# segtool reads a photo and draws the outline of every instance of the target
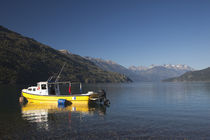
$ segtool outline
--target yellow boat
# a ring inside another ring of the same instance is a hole
[[[23,97],[25,97],[26,98],[28,102],[33,103],[58,103],[59,98],[60,99],[63,99],[70,102],[76,104],[74,103],[79,103],[83,102],[83,104],[88,104],[90,100],[90,95],[81,95],[77,94],[71,95],[37,95],[25,92],[24,91],[23,89],[22,93]]]
[[[104,102],[105,104],[109,104],[109,100],[106,99],[106,95],[105,91],[96,92],[90,91],[84,94],[81,93],[82,89],[82,85],[80,82],[80,94],[72,94],[71,91],[71,85],[74,84],[69,81],[65,82],[58,82],[61,73],[65,65],[66,64],[64,64],[55,81],[56,82],[51,82],[54,76],[51,76],[47,81],[43,82],[39,82],[38,81],[37,86],[32,86],[22,90],[22,96],[26,98],[28,102],[35,103],[50,103],[63,104],[70,103],[74,104],[83,102],[87,104],[90,102],[97,102],[95,101]],[[70,93],[61,94],[60,88],[60,84],[68,84],[69,86],[68,91]],[[24,100],[23,99],[21,96],[20,101]]]
[[[59,101],[63,102],[63,101],[74,104],[80,103],[81,105],[81,102],[85,104],[87,104],[90,102],[98,102],[96,101],[102,102],[107,101],[106,97],[106,93],[104,91],[96,92],[90,91],[84,94],[72,94],[71,91],[71,82],[50,82],[46,81],[48,82],[39,82],[38,81],[37,86],[32,86],[22,90],[22,96],[26,98],[28,102],[33,103],[54,103],[59,104]],[[60,87],[58,86],[61,84],[69,84],[69,93],[65,94],[67,95],[62,95],[60,91]],[[81,82],[80,84],[80,89],[81,87]]]

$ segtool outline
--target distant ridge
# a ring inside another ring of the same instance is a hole
[[[129,77],[131,80],[139,82],[142,81],[146,82],[161,81],[168,78],[179,76],[185,73],[186,72],[194,70],[194,69],[186,65],[180,65],[182,64],[174,65],[170,64],[160,65],[152,65],[148,67],[142,66],[132,66],[128,68],[126,68],[119,64],[110,60],[104,60],[99,58],[85,57],[87,59],[91,61],[98,66],[103,69],[108,71],[117,72],[125,75]]]
[[[200,70],[188,72],[178,77],[172,78],[170,78],[163,81],[166,81],[172,82],[185,81],[210,81],[210,67],[207,68],[202,70]]]
[[[194,70],[194,69],[186,65],[178,64],[179,65],[169,64],[166,64],[162,65],[152,65],[148,67],[141,66],[137,67],[133,66],[128,69],[135,71],[133,72],[140,74],[138,75],[144,76],[147,81],[161,81],[168,78],[175,77],[179,76],[185,73],[186,72]]]
[[[123,74],[129,73],[128,72],[129,70],[121,65],[116,63],[117,62],[114,62],[110,60],[104,60],[100,58],[86,57],[85,57],[86,59],[91,61],[98,66],[104,70],[108,71],[117,72]]]
[[[11,31],[1,25],[0,28],[0,84],[28,84],[35,83],[39,81],[45,81],[52,75],[56,74],[60,69],[65,62],[66,65],[62,74],[61,79],[62,80],[78,81],[87,83],[106,82],[126,82],[131,80],[124,75],[112,72],[108,72],[98,67],[92,62],[78,55],[72,54],[65,50],[59,51],[52,48],[48,46],[38,42],[31,38],[25,37],[15,32]]]
[[[143,71],[151,69],[157,67],[163,67],[169,69],[179,70],[190,71],[194,71],[194,69],[189,66],[182,64],[176,64],[178,65],[171,64],[157,65],[151,64],[153,65],[148,66],[150,67],[142,66],[132,66],[128,68],[134,71]]]
[[[120,73],[127,76],[128,77],[133,81],[138,81],[142,80],[142,81],[146,80],[146,78],[145,80],[143,76],[142,78],[139,74],[137,74],[134,72],[119,64],[117,64],[117,63],[110,60],[104,60],[100,58],[86,57],[85,57],[86,59],[91,61],[96,65],[103,69],[104,70],[114,72]]]

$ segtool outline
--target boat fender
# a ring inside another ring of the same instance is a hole
[[[19,98],[19,102],[22,103],[24,102],[24,97],[22,96],[20,97]]]

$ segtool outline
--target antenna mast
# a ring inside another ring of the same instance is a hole
[[[59,79],[60,77],[60,73],[61,74],[66,63],[65,62],[61,69],[55,81],[56,83]]]

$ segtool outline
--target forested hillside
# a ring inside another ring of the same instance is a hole
[[[1,26],[0,27],[0,84],[16,84],[35,83],[39,81],[45,81],[52,75],[56,74],[61,68],[64,63],[66,63],[65,67],[61,76],[61,80],[79,81],[87,83],[94,82],[126,82],[131,80],[124,75],[112,72],[108,72],[103,70],[90,61],[78,55],[70,54],[72,55],[66,55],[48,46],[38,42],[31,38],[25,37],[19,34],[9,30]]]

